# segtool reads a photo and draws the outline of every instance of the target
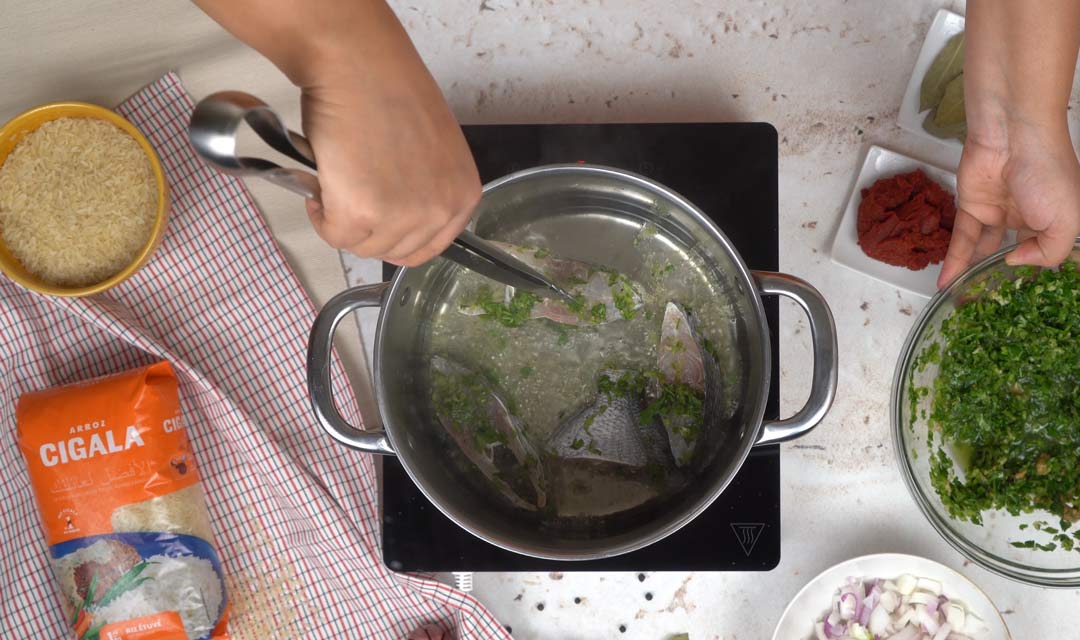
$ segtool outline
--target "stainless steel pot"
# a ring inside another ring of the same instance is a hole
[[[738,407],[728,426],[727,442],[704,471],[678,493],[647,508],[611,515],[574,527],[557,526],[537,514],[511,508],[464,480],[447,461],[444,441],[432,413],[427,373],[430,355],[425,351],[430,319],[451,291],[457,267],[441,259],[417,268],[401,269],[391,282],[349,289],[335,297],[320,311],[311,332],[307,367],[312,406],[319,423],[337,442],[366,452],[397,455],[409,475],[429,500],[453,521],[478,537],[503,548],[534,557],[563,560],[597,559],[637,550],[676,531],[702,512],[727,486],[753,447],[789,440],[809,432],[822,420],[834,398],[837,382],[837,346],[834,320],[824,298],[806,282],[785,274],[749,271],[729,240],[701,211],[677,194],[648,179],[616,169],[584,165],[555,165],[521,171],[488,184],[475,217],[477,234],[499,240],[526,227],[541,230],[555,254],[622,269],[632,262],[633,239],[645,223],[653,224],[688,254],[695,254],[735,310],[736,346],[745,369]],[[809,319],[814,355],[811,392],[805,406],[787,420],[762,421],[770,384],[771,359],[769,333],[761,299],[763,295],[784,295],[799,304]],[[331,390],[330,353],[333,334],[343,317],[363,307],[380,307],[373,363],[373,383],[385,430],[358,430],[347,423],[335,407]]]

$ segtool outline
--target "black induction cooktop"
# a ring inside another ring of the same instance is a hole
[[[776,270],[778,266],[777,134],[771,125],[758,123],[683,123],[671,124],[526,125],[483,125],[463,127],[484,183],[521,169],[544,164],[583,162],[611,166],[643,174],[680,193],[706,213],[728,237],[751,269]],[[780,454],[778,444],[754,449],[730,485],[707,510],[678,532],[642,550],[598,561],[574,562],[542,560],[503,550],[471,535],[448,519],[423,496],[394,457],[384,457],[381,493],[383,558],[386,565],[395,571],[606,571],[769,570],[780,560]],[[779,347],[777,333],[777,298],[764,298],[772,345],[772,378],[765,418],[777,418],[779,403]],[[385,265],[386,276],[392,275],[393,266]]]

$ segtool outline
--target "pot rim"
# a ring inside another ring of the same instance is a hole
[[[750,302],[761,336],[758,348],[762,361],[762,379],[757,405],[745,414],[754,426],[743,438],[740,452],[725,477],[707,494],[681,516],[644,535],[598,551],[557,552],[542,550],[491,535],[481,526],[477,526],[467,514],[455,514],[434,498],[418,475],[396,440],[393,425],[384,419],[383,428],[408,476],[429,502],[454,523],[473,535],[499,548],[539,559],[557,561],[585,561],[603,559],[639,550],[670,536],[693,520],[709,507],[724,491],[744,464],[760,435],[771,384],[772,358],[768,324],[764,309],[761,290],[741,256],[727,237],[707,215],[679,193],[642,175],[613,167],[584,163],[562,163],[537,166],[518,171],[496,179],[484,185],[482,191],[484,195],[508,184],[541,176],[567,174],[598,175],[625,181],[640,189],[657,193],[682,209],[721,246],[731,259],[746,290],[752,293]],[[383,379],[381,366],[384,335],[385,308],[379,312],[371,369],[376,400],[380,407],[386,406],[388,394]],[[383,299],[389,301],[396,299],[408,268],[404,267],[397,271]]]

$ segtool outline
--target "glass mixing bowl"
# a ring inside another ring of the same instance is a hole
[[[1037,521],[1057,529],[1060,518],[1043,510],[1014,516],[1003,510],[982,511],[982,525],[951,517],[931,484],[930,473],[931,453],[938,450],[939,437],[933,446],[928,446],[926,417],[934,397],[933,384],[939,368],[936,363],[927,363],[924,369],[917,366],[916,360],[923,351],[940,341],[940,324],[959,306],[991,291],[1002,282],[1011,282],[1015,277],[1015,268],[1005,264],[1004,257],[1010,247],[971,267],[947,288],[937,293],[919,316],[902,349],[892,385],[891,412],[893,439],[903,477],[916,503],[942,537],[968,559],[990,571],[1015,580],[1038,586],[1072,588],[1080,587],[1080,540],[1071,552],[1060,546],[1054,551],[1019,548],[1010,543],[1032,540],[1042,544],[1052,541],[1053,535],[1035,528]],[[928,390],[912,404],[911,395],[913,387]],[[1080,262],[1080,242],[1070,255],[1073,261]],[[1070,529],[1070,534],[1080,530],[1079,522]],[[953,458],[954,469],[963,470]]]

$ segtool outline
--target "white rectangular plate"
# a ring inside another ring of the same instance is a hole
[[[919,113],[920,94],[922,81],[934,59],[951,37],[963,31],[965,27],[965,18],[952,12],[942,9],[935,16],[925,39],[908,84],[898,115],[898,123],[900,127],[923,138],[931,140],[950,148],[954,167],[958,164],[963,145],[960,141],[953,139],[942,139],[927,133],[921,125],[929,111]]]
[[[937,280],[942,263],[932,264],[919,271],[889,265],[871,258],[864,253],[857,240],[857,218],[862,189],[870,187],[877,180],[920,169],[930,178],[956,196],[956,174],[875,145],[869,149],[849,199],[832,247],[831,259],[836,263],[907,291],[930,298],[937,292]]]

